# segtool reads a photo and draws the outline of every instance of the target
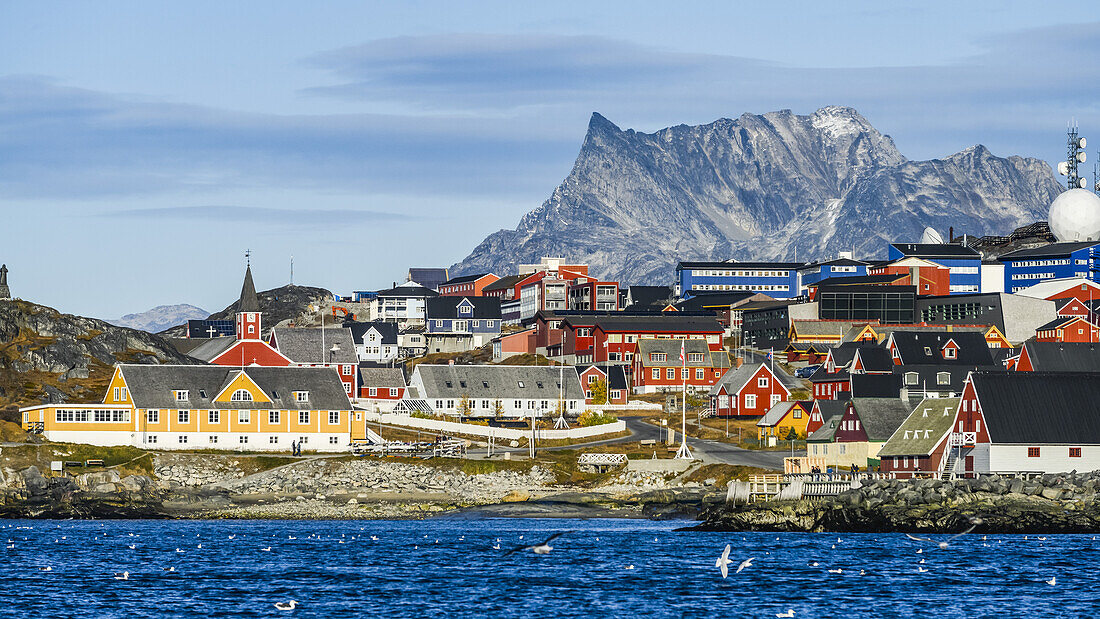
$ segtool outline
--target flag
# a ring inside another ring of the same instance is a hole
[[[771,351],[768,351],[770,352],[766,355],[766,359],[768,360],[772,360],[773,356]]]
[[[682,365],[686,365],[685,347],[685,343],[682,339],[681,343],[680,360],[682,364]]]

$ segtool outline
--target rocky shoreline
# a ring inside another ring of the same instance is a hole
[[[722,503],[726,492],[717,486],[696,483],[678,484],[670,476],[623,470],[598,488],[581,488],[558,484],[553,473],[536,465],[524,470],[501,470],[471,474],[462,471],[459,463],[442,466],[378,460],[304,459],[249,475],[232,456],[218,460],[205,456],[173,456],[153,465],[156,478],[140,475],[121,477],[112,469],[70,477],[45,477],[34,465],[19,471],[4,469],[0,485],[0,518],[108,519],[119,518],[207,519],[418,519],[441,516],[458,518],[489,517],[628,518],[697,518],[706,506]]]
[[[746,505],[721,504],[708,507],[701,514],[702,523],[688,529],[700,531],[844,532],[888,532],[893,531],[943,533],[961,532],[974,524],[977,533],[1095,533],[1100,531],[1100,503],[1096,494],[1100,486],[1100,472],[1044,475],[1034,479],[1010,478],[986,474],[974,479],[938,480],[864,480],[862,485],[830,498],[759,502]]]

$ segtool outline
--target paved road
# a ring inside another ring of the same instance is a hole
[[[694,457],[708,463],[713,462],[778,470],[782,470],[784,457],[788,456],[791,452],[781,452],[748,450],[728,443],[689,437],[688,442],[689,447],[693,452]],[[627,428],[643,438],[660,439],[661,429],[637,418],[625,418]],[[805,453],[796,451],[796,455],[801,455]],[[632,438],[626,440],[641,440]]]

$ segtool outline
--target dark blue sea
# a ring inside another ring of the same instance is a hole
[[[8,521],[2,524],[5,543],[0,571],[0,615],[16,617],[573,617],[772,617],[792,609],[795,617],[1094,617],[1100,615],[1100,540],[1078,535],[960,537],[945,550],[895,534],[750,534],[674,532],[689,523],[624,520],[574,520],[485,519],[407,521]],[[549,532],[573,530],[557,539],[547,556],[524,552],[503,556],[510,547],[542,540]],[[724,580],[714,563],[727,543],[731,545],[731,574]],[[299,601],[294,611],[277,611],[274,602]],[[754,563],[737,575],[732,569],[751,556]],[[128,581],[114,578],[129,571]]]

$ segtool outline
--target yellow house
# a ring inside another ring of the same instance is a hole
[[[24,430],[40,433],[51,441],[109,445],[128,445],[160,449],[212,449],[262,451],[290,451],[292,441],[301,443],[304,450],[337,452],[348,450],[351,440],[364,438],[365,426],[361,411],[353,411],[339,375],[332,368],[191,366],[118,364],[101,404],[51,404],[20,409]]]
[[[792,427],[798,438],[805,438],[807,434],[807,427],[813,402],[791,401],[781,401],[771,407],[765,415],[757,422],[758,432],[758,438],[761,443],[769,442],[772,437],[777,441],[786,440]]]

